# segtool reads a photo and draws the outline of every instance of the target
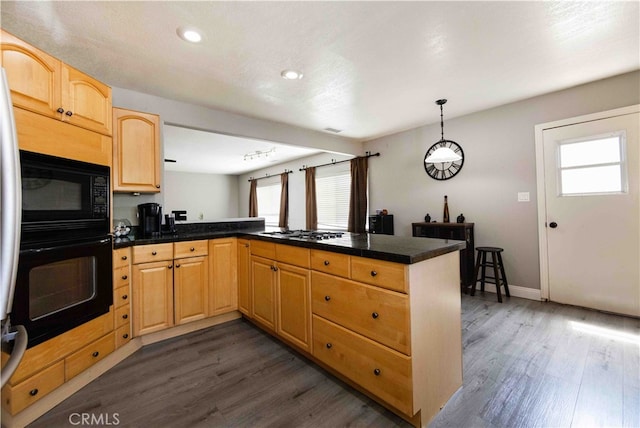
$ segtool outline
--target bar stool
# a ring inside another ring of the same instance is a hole
[[[503,248],[495,247],[477,247],[476,249],[478,253],[477,256],[475,270],[475,280],[470,294],[474,297],[476,288],[477,282],[481,281],[481,291],[485,291],[485,283],[492,283],[496,285],[496,289],[498,300],[502,304],[502,297],[500,287],[502,284],[504,287],[506,297],[510,297],[507,280],[501,255]],[[486,267],[493,267],[494,277],[486,275]],[[487,262],[487,253],[491,253],[491,261]],[[482,267],[481,277],[477,278],[481,267]]]

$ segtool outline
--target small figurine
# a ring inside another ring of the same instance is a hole
[[[424,219],[426,223],[430,223],[431,222],[431,218],[430,214],[427,213],[425,217],[424,218]]]
[[[457,223],[463,223],[465,222],[465,218],[463,214],[461,213],[457,218]]]

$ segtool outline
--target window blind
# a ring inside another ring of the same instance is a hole
[[[349,161],[335,166],[330,166],[316,170],[316,189],[318,229],[337,230],[347,230],[351,179]]]
[[[265,218],[265,225],[270,226],[278,226],[279,221],[280,201],[280,197],[281,189],[279,176],[258,181],[257,193],[258,203],[258,216]]]

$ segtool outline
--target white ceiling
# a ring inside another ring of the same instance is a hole
[[[431,2],[209,2],[162,1],[158,2],[1,2],[1,27],[112,86],[320,131],[329,127],[343,130],[339,135],[364,140],[439,121],[438,98],[446,98],[445,119],[596,80],[640,68],[640,2],[589,1],[585,2],[483,2],[479,1]],[[179,26],[195,26],[203,32],[204,40],[198,45],[185,43],[175,35]],[[304,72],[303,80],[288,81],[280,78],[280,72],[288,67]]]
[[[264,168],[299,158],[319,153],[321,151],[306,148],[269,142],[265,141],[201,131],[172,125],[165,124],[163,128],[164,146],[164,158],[173,160],[177,162],[165,162],[165,170],[199,173],[210,173],[236,175]]]

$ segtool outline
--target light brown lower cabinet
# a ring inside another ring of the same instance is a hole
[[[173,259],[133,265],[133,331],[134,337],[162,330],[174,325]]]
[[[133,247],[133,331],[134,336],[155,332],[171,327],[234,311],[238,309],[238,293],[237,238],[219,238],[221,239],[187,241],[137,246]]]
[[[131,252],[131,248],[121,248],[113,251],[113,285],[114,291],[113,304],[115,311],[114,324],[115,346],[116,350],[131,340],[132,335],[131,324],[131,308],[130,303],[132,299],[131,286],[131,274],[132,276],[131,263],[132,257]]]
[[[173,274],[174,288],[175,324],[178,325],[198,320],[207,317],[208,311],[208,284],[209,264],[208,256],[174,259],[174,270]]]
[[[277,317],[276,328],[277,334],[291,342],[304,351],[311,352],[311,321],[310,317],[311,309],[310,305],[311,281],[310,270],[282,263],[277,263],[277,278],[276,297]]]
[[[311,352],[311,284],[309,266],[310,260],[309,249],[260,241],[252,241],[251,246],[250,293],[252,310],[249,316],[296,347],[306,352]]]
[[[221,238],[209,240],[208,244],[209,264],[209,277],[208,294],[209,298],[208,307],[208,316],[214,316],[238,310],[238,246],[236,238]]]
[[[456,251],[410,265],[254,240],[250,242],[250,284],[251,310],[248,316],[258,325],[312,356],[336,374],[350,381],[416,426],[426,426],[462,383],[462,354],[459,285],[459,257]]]
[[[276,310],[275,306],[276,292],[276,273],[274,269],[274,261],[260,257],[252,256],[251,261],[252,289],[252,297],[253,305],[251,317],[261,323],[265,327],[272,331],[276,330]]]

